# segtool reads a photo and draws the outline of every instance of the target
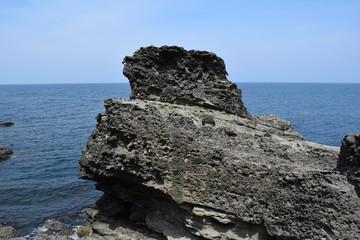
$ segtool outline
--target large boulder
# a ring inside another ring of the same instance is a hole
[[[142,75],[142,60],[139,67],[134,60],[126,60],[125,63],[132,62],[132,69],[139,69],[139,75],[134,74],[129,77],[133,90],[131,100],[109,99],[105,101],[106,111],[98,115],[96,128],[91,135],[84,149],[80,164],[79,178],[97,181],[97,189],[105,192],[97,204],[101,214],[115,219],[126,216],[131,220],[162,234],[169,239],[357,239],[360,234],[360,202],[352,186],[345,176],[334,170],[337,165],[339,148],[327,146],[305,141],[300,134],[294,131],[290,123],[273,115],[254,117],[245,112],[238,114],[224,110],[225,108],[199,104],[189,104],[185,101],[163,101],[159,98],[150,96],[146,91],[156,79],[153,75]],[[139,59],[143,59],[141,54],[147,55],[147,51],[160,52],[164,49],[174,49],[166,47],[158,49],[152,47],[148,49],[142,49],[135,53]],[[162,67],[167,69],[166,62],[172,67],[179,57],[169,54],[163,60]],[[172,86],[180,86],[187,78],[174,78]],[[148,61],[147,69],[157,68],[157,59]],[[205,96],[209,99],[217,99],[217,90]],[[198,89],[207,88],[209,83],[199,81]],[[224,69],[222,61],[210,69]],[[178,70],[178,75],[187,74],[187,69]],[[234,91],[234,98],[239,98],[238,91]],[[203,78],[209,75],[205,70]]]

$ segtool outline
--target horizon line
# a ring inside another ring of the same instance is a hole
[[[58,83],[0,83],[0,86],[19,85],[66,85],[93,84],[131,84],[128,82],[95,82],[97,83],[91,82],[88,83],[84,82],[64,83],[60,83],[62,82]],[[300,84],[298,83],[305,84],[360,84],[360,82],[275,82],[247,82],[231,81],[229,82],[238,83],[245,83],[262,84],[266,83],[273,84],[277,84],[281,83],[286,84]]]

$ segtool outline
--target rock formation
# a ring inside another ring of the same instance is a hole
[[[360,198],[360,133],[352,134],[348,135],[343,139],[340,153],[339,161],[337,166],[339,171],[347,175],[348,179],[350,183],[354,184],[357,193]]]
[[[10,226],[6,226],[0,225],[0,240],[26,240],[25,238],[21,237],[17,237],[16,229],[15,228]]]
[[[6,160],[10,158],[13,153],[13,151],[7,147],[4,146],[0,146],[0,161]]]
[[[124,58],[124,74],[129,78],[132,91],[131,100],[109,99],[105,101],[106,111],[98,115],[96,128],[90,136],[80,161],[79,178],[97,181],[96,187],[105,193],[97,203],[101,215],[111,219],[115,222],[124,217],[163,235],[168,239],[313,239],[360,239],[360,202],[353,185],[349,183],[346,176],[337,171],[339,149],[305,141],[300,134],[294,131],[290,123],[274,115],[252,117],[241,102],[241,91],[227,80],[224,62],[213,53],[197,51],[187,51],[178,47],[147,47],[135,52],[134,56]],[[96,234],[108,235],[97,231],[93,228]]]
[[[129,79],[132,90],[131,99],[152,100],[179,104],[196,105],[203,106],[207,108],[221,110],[244,117],[250,116],[247,111],[242,102],[241,95],[241,90],[237,88],[235,84],[228,81],[226,77],[227,73],[225,67],[224,61],[213,53],[201,51],[187,51],[180,47],[172,47],[164,46],[159,48],[151,46],[152,47],[142,48],[134,53],[133,57],[125,57],[123,62],[124,66],[124,75]]]

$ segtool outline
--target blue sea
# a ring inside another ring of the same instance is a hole
[[[36,85],[0,85],[0,122],[15,122],[14,127],[0,127],[0,144],[10,147],[14,152],[13,157],[6,161],[0,162],[0,223],[10,224],[16,227],[20,235],[29,234],[37,227],[47,219],[56,218],[75,225],[81,223],[81,212],[84,208],[93,206],[101,194],[94,189],[94,182],[77,179],[78,163],[81,156],[81,150],[85,145],[88,137],[96,125],[95,116],[104,110],[103,100],[109,98],[128,98],[130,93],[130,85],[124,84],[70,84]],[[329,145],[340,146],[342,138],[347,134],[360,132],[360,84],[251,83],[236,83],[243,92],[243,100],[250,113],[254,115],[268,114],[272,113],[292,122],[295,130],[301,133],[307,140]]]

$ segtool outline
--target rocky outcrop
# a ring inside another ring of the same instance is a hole
[[[357,134],[352,134],[348,135],[343,139],[341,148],[340,155],[337,167],[338,167],[338,170],[347,175],[348,179],[350,183],[354,184],[356,190],[359,197],[360,197],[360,133],[355,133]]]
[[[10,158],[13,153],[13,151],[7,147],[4,146],[0,146],[0,161],[6,160]]]
[[[101,214],[115,220],[125,217],[170,239],[357,239],[360,234],[360,202],[353,187],[345,176],[336,171],[339,149],[305,141],[300,134],[294,131],[290,123],[273,115],[252,117],[241,104],[241,111],[215,104],[191,104],[187,101],[177,100],[163,100],[161,94],[153,96],[148,90],[157,79],[153,74],[146,75],[144,69],[174,69],[180,63],[197,51],[186,51],[181,48],[167,47],[160,48],[150,47],[137,51],[132,58],[126,57],[124,71],[129,78],[133,90],[131,100],[109,99],[105,101],[106,111],[97,116],[98,125],[88,140],[81,159],[79,177],[97,182],[97,189],[105,193],[97,203]],[[215,66],[204,68],[201,80],[220,72],[220,77],[213,77],[214,81],[221,79],[216,88],[224,90],[224,94],[235,94],[225,99],[240,98],[239,92],[225,79],[224,64],[219,60]],[[171,80],[157,89],[175,86],[181,99],[182,81],[189,81],[186,68],[178,68],[157,77]],[[160,54],[156,59],[148,58],[149,52],[161,53],[164,49],[182,52],[180,56],[169,54],[161,61]],[[199,98],[218,99],[217,91],[201,95],[199,90]],[[198,81],[197,89],[207,89],[210,83]],[[194,73],[194,66],[203,66],[200,60],[187,70]],[[214,54],[199,52],[214,59],[219,59]],[[149,59],[147,65],[143,67],[143,59]]]
[[[132,90],[131,99],[154,100],[182,104],[203,106],[207,108],[215,109],[245,117],[250,116],[242,102],[241,95],[241,90],[237,88],[235,84],[228,81],[224,61],[213,53],[202,51],[187,51],[180,47],[172,47],[164,46],[159,48],[151,46],[152,47],[142,48],[135,52],[133,56],[125,58],[123,62],[124,66],[124,75],[129,79]]]

